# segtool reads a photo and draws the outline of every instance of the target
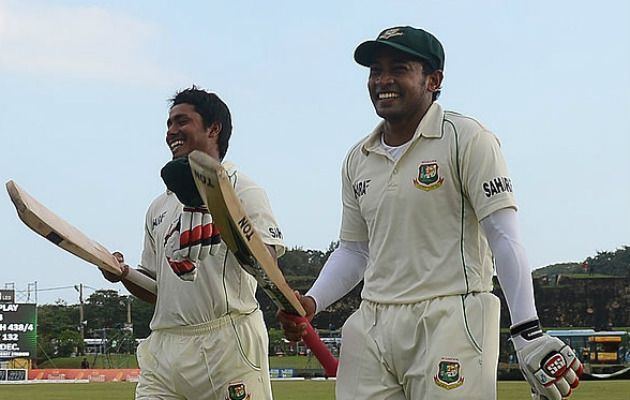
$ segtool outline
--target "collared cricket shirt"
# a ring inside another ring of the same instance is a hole
[[[199,262],[196,279],[192,282],[184,281],[177,277],[168,264],[165,254],[165,236],[178,221],[182,210],[182,205],[173,193],[167,192],[155,199],[149,208],[146,215],[144,248],[140,268],[147,270],[157,278],[158,292],[156,307],[150,326],[151,330],[206,323],[230,313],[241,314],[251,313],[259,307],[255,298],[256,282],[252,276],[243,270],[232,253],[227,251],[226,245],[222,242],[217,253]],[[225,162],[224,166],[247,213],[264,243],[275,247],[277,256],[284,254],[285,249],[282,239],[282,235],[273,215],[265,191],[247,176],[241,173],[233,163]]]
[[[512,184],[497,138],[476,120],[453,112],[444,111],[438,103],[433,103],[423,118],[405,151],[396,162],[380,143],[382,123],[368,136],[351,149],[344,162],[342,174],[343,217],[340,238],[349,241],[369,241],[369,260],[364,279],[363,298],[380,303],[413,303],[434,297],[492,290],[493,267],[491,252],[478,221],[499,209],[516,206]]]

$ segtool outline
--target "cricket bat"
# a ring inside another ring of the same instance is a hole
[[[200,195],[213,217],[213,222],[219,229],[222,239],[237,258],[245,270],[255,277],[259,285],[263,290],[278,307],[295,316],[294,322],[307,324],[307,333],[302,339],[324,368],[326,375],[330,377],[336,376],[338,362],[327,347],[321,340],[308,320],[304,317],[305,311],[295,294],[286,281],[280,269],[259,235],[255,230],[253,223],[244,210],[240,201],[225,170],[219,162],[205,153],[198,151],[193,151],[188,157],[194,181]]]
[[[123,274],[120,263],[104,246],[88,237],[76,228],[52,212],[30,195],[10,179],[6,184],[7,191],[13,203],[22,222],[38,234],[57,246],[94,265],[118,276]],[[125,279],[153,293],[157,293],[156,281],[130,267]]]

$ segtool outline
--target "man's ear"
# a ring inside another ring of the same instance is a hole
[[[436,70],[429,75],[428,74],[427,81],[427,89],[431,92],[435,92],[441,89],[442,82],[443,78],[443,71],[441,70]]]
[[[222,124],[219,122],[213,122],[206,128],[207,132],[209,138],[216,137],[221,133],[222,129]]]

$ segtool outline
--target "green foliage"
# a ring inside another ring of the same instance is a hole
[[[536,283],[536,301],[546,326],[563,326],[569,324],[584,326],[609,326],[609,316],[613,325],[628,324],[627,315],[622,312],[626,309],[627,301],[620,298],[619,282],[603,282],[598,286],[593,284],[593,278],[615,276],[630,277],[630,246],[624,246],[614,252],[602,251],[588,258],[589,271],[584,271],[582,262],[557,264],[534,271],[534,276],[549,278]],[[149,334],[149,323],[155,307],[134,297],[121,296],[114,290],[98,290],[87,299],[84,307],[86,324],[86,337],[104,337],[116,340],[116,345],[112,347],[110,342],[109,351],[132,352],[135,345],[124,328],[127,318],[127,305],[130,300],[134,338],[146,338]],[[79,321],[79,305],[54,304],[38,306],[38,362],[45,360],[44,352],[53,357],[57,351],[56,339],[65,331],[78,331]],[[339,243],[332,242],[326,251],[308,250],[298,247],[290,249],[279,260],[279,264],[291,286],[302,293],[306,292],[315,280],[324,264]],[[348,317],[359,305],[362,285],[360,284],[341,300],[316,316],[312,324],[318,329],[333,330],[339,329]],[[275,317],[277,308],[262,291],[258,291],[257,297],[267,325],[271,330],[270,351],[273,355],[280,339],[279,325]],[[576,316],[583,316],[585,309],[595,309],[599,319],[578,320]],[[564,285],[572,285],[571,293],[576,293],[577,299],[568,298],[565,290],[555,291]],[[565,318],[558,319],[559,310],[565,313]],[[502,326],[509,326],[509,321],[502,321]],[[505,309],[503,314],[507,319],[509,315]],[[574,280],[565,280],[568,275]]]
[[[282,351],[283,345],[283,341],[284,335],[282,329],[270,328],[268,332],[269,338],[269,354],[275,354],[278,352]]]
[[[621,248],[614,252],[604,251],[599,251],[595,257],[588,257],[587,260],[589,269],[588,273],[596,273],[614,276],[621,276],[630,277],[630,246],[624,246]]]
[[[39,365],[49,359],[56,356],[56,344],[55,346],[56,337],[54,336],[43,334],[38,334],[38,343],[37,356],[35,361],[37,365]]]
[[[533,273],[534,278],[538,278],[546,276],[559,275],[571,275],[584,273],[580,263],[558,263],[560,264],[555,264],[534,270]]]
[[[85,356],[90,363],[90,367],[94,369],[109,368],[138,368],[137,360],[135,354],[89,354]],[[74,357],[61,357],[45,361],[38,365],[38,368],[64,368],[79,369],[82,360],[84,356],[76,356]]]
[[[98,290],[89,296],[84,307],[88,330],[91,329],[114,328],[121,328],[126,320],[126,310],[127,302],[126,297],[122,297],[118,295],[117,291],[113,290]]]
[[[108,338],[108,352],[134,353],[136,346],[135,338],[145,338],[150,334],[149,323],[153,313],[154,306],[131,296],[119,296],[115,290],[96,290],[86,301],[84,305],[84,319],[87,323],[85,331],[85,338]],[[79,305],[67,305],[62,302],[52,305],[42,305],[37,307],[38,317],[38,348],[37,363],[41,365],[50,358],[70,355],[76,351],[83,353],[83,344],[80,339],[79,324]],[[133,333],[126,327],[127,317],[127,304],[131,301],[131,314],[133,325]]]
[[[135,338],[145,338],[150,334],[149,323],[152,317],[154,306],[132,296],[120,296],[115,290],[98,290],[89,296],[84,307],[87,324],[86,337],[92,337],[103,338],[103,329],[107,330],[104,336],[118,340],[130,340],[125,337],[127,330],[122,328],[126,328],[128,307],[131,307],[131,319],[133,326],[133,334]],[[129,349],[130,345],[128,344],[122,348]],[[121,347],[117,343],[115,347]]]
[[[317,250],[305,250],[299,247],[288,249],[284,255],[278,259],[278,264],[290,283],[294,282],[297,286],[292,286],[297,290],[304,290],[309,288],[311,283],[318,276],[319,272],[330,255],[339,244],[333,241],[329,246],[328,250],[324,252]]]
[[[37,307],[38,337],[47,336],[52,337],[56,337],[60,335],[62,331],[71,329],[78,330],[79,322],[79,305],[67,305],[59,303],[52,305],[42,305]]]
[[[76,332],[78,336],[79,318],[79,305],[73,305],[68,306],[64,303],[58,303],[53,305],[43,305],[37,307],[37,318],[38,324],[37,328],[38,342],[38,350],[36,360],[38,362],[44,361],[50,357],[56,357],[58,354],[58,341],[62,336],[69,337],[68,332]]]
[[[154,310],[155,306],[154,305],[134,297],[132,297],[132,315],[133,329],[134,337],[139,338],[144,338],[148,337],[150,333],[149,324],[153,315]]]
[[[269,357],[270,368],[292,368],[298,370],[318,370],[323,372],[323,369],[315,357],[311,355],[308,356],[304,355],[286,355],[284,356],[273,356]]]
[[[338,246],[338,242],[331,242],[326,251],[312,250],[306,250],[300,247],[288,249],[284,255],[278,259],[278,263],[290,286],[301,293],[305,293],[311,286],[319,274],[323,266],[330,255]],[[256,296],[258,300],[266,322],[268,327],[279,328],[275,316],[278,309],[262,291],[258,291]],[[330,323],[326,320],[321,326],[328,328]],[[318,324],[319,315],[313,323]]]
[[[64,330],[57,339],[57,350],[56,355],[60,357],[66,357],[72,354],[80,353],[83,349],[83,345],[79,331],[73,330]]]
[[[533,272],[534,277],[538,277],[556,275],[587,275],[590,277],[607,277],[611,276],[624,277],[630,277],[630,246],[621,246],[623,247],[613,252],[607,251],[600,251],[593,257],[589,257],[585,260],[581,262],[565,263],[556,264],[538,269]]]

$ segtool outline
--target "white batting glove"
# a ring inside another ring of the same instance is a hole
[[[579,377],[583,371],[583,366],[569,346],[559,339],[543,333],[538,319],[513,326],[510,330],[513,343],[516,350],[520,368],[532,389],[532,400],[561,400],[571,395],[573,389],[579,385]]]
[[[175,252],[179,257],[188,259],[192,261],[204,260],[209,254],[216,254],[220,243],[220,236],[218,230],[212,222],[212,217],[207,208],[205,207],[184,207],[180,219],[180,239],[179,250]]]
[[[205,207],[184,207],[182,213],[178,222],[170,231],[166,238],[165,249],[165,253],[172,270],[183,280],[194,281],[196,274],[197,263],[212,254],[216,254],[220,244],[220,235],[217,228],[213,225],[211,215]]]

